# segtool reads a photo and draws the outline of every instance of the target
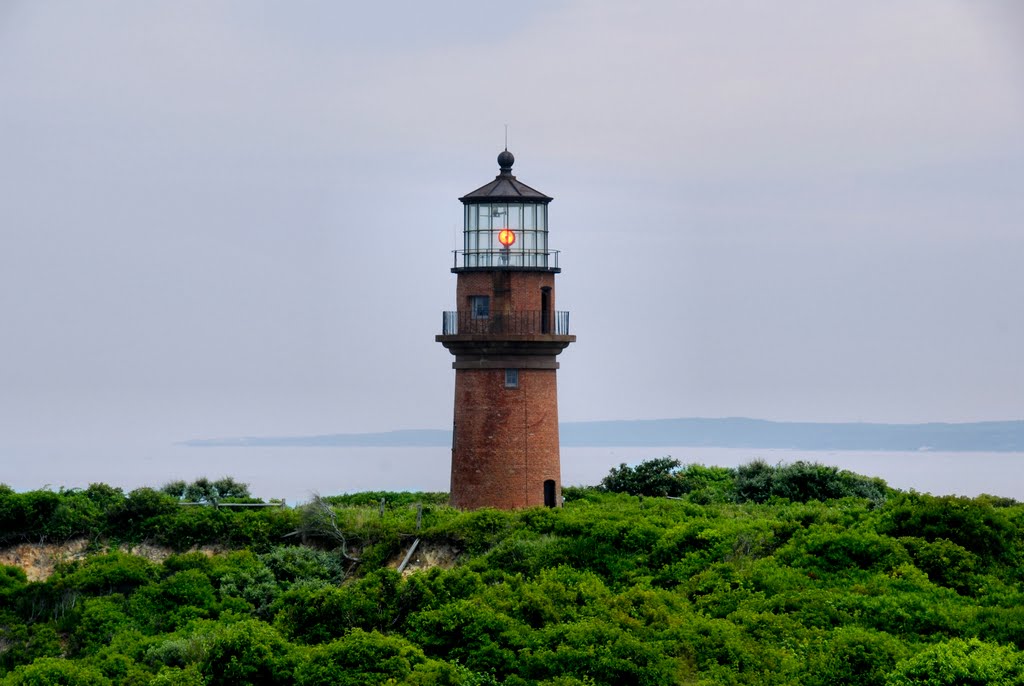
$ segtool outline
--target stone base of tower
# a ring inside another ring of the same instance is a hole
[[[519,368],[517,387],[508,387],[505,368],[456,368],[456,374],[450,503],[456,507],[466,509],[485,507],[512,509],[540,506],[560,506],[561,492],[556,381],[556,369]]]

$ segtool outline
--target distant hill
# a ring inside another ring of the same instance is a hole
[[[921,450],[991,452],[1024,452],[1024,421],[907,424],[775,422],[748,418],[681,418],[676,419],[569,422],[560,424],[561,444],[567,447],[644,446],[677,446],[808,450],[911,451]],[[433,447],[451,445],[451,431],[428,429],[304,436],[255,437],[199,439],[185,441],[184,445],[196,447]]]

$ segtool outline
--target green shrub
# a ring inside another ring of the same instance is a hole
[[[965,640],[954,639],[930,647],[899,663],[884,684],[888,686],[1019,686],[1024,682],[1024,661],[1015,649],[989,643],[976,639]]]
[[[641,686],[671,683],[675,665],[673,661],[667,658],[659,646],[643,640],[617,626],[601,619],[591,618],[567,624],[559,624],[530,634],[530,647],[521,653],[522,665],[518,672],[529,681],[571,676],[585,683],[604,684],[611,686]]]
[[[858,530],[844,529],[831,526],[814,526],[805,533],[795,536],[789,544],[778,552],[779,560],[800,568],[813,570],[820,575],[855,569],[887,571],[910,561],[910,557],[899,541],[864,529]]]
[[[106,527],[106,514],[101,506],[81,491],[62,491],[60,493],[60,502],[44,525],[43,535],[47,540],[64,541],[77,537],[87,536],[94,537],[102,534]]]
[[[142,524],[153,518],[174,512],[178,507],[176,500],[151,488],[139,488],[130,492],[127,497],[109,516],[109,524],[113,533],[120,537],[130,537],[138,534]]]
[[[426,654],[445,659],[455,660],[480,673],[494,673],[500,678],[515,671],[519,662],[517,651],[525,646],[525,638],[530,629],[523,623],[474,599],[465,599],[448,603],[437,609],[416,613],[409,618],[405,635],[413,642],[422,647]]]
[[[385,509],[402,509],[419,504],[440,506],[448,504],[449,494],[445,492],[403,492],[381,491],[367,491],[358,493],[326,496],[320,497],[327,503],[338,506],[373,507],[379,507],[380,501],[385,500]]]
[[[899,639],[886,633],[854,626],[838,627],[831,632],[822,646],[822,653],[813,662],[807,686],[834,686],[839,683],[848,686],[884,686],[887,676],[894,668],[898,661],[906,657],[908,650]]]
[[[80,615],[71,633],[70,645],[74,654],[92,653],[109,644],[118,633],[135,628],[137,624],[127,615],[124,597],[118,594],[97,598],[87,598],[83,600]]]
[[[98,669],[68,660],[50,657],[44,657],[36,660],[30,664],[19,667],[5,677],[1,683],[5,686],[112,686],[112,682],[101,673]]]
[[[278,584],[273,573],[266,565],[257,564],[249,566],[237,568],[224,574],[220,579],[219,592],[222,597],[234,597],[241,598],[252,607],[258,617],[262,619],[268,619],[271,613],[270,608],[281,592],[281,588]]]
[[[217,625],[210,634],[199,668],[206,677],[208,686],[236,686],[240,684],[291,684],[295,663],[293,654],[294,650],[270,625],[257,620],[245,620],[234,623]]]
[[[727,502],[733,499],[736,486],[736,470],[729,468],[711,466],[709,467],[698,464],[688,464],[676,473],[676,477],[682,482],[683,492],[687,494],[691,502],[706,504]]]
[[[221,501],[238,502],[243,502],[251,500],[249,489],[247,484],[235,481],[232,477],[224,477],[215,481],[202,477],[189,484],[183,481],[175,481],[164,485],[160,491],[178,500],[189,502],[209,503],[214,504]]]
[[[140,556],[125,554],[118,551],[113,551],[108,553],[93,555],[59,570],[53,580],[63,588],[99,595],[103,595],[115,593],[126,594],[141,586],[146,585],[157,578],[159,567]]]
[[[103,675],[118,686],[149,686],[153,675],[145,666],[137,663],[129,656],[119,652],[115,649],[107,647],[102,649],[87,659],[87,664],[100,670]]]
[[[591,486],[568,486],[562,485],[562,494],[564,502],[567,503],[592,499],[596,497],[599,498],[603,491],[599,487]]]
[[[682,465],[679,461],[670,457],[645,460],[634,467],[622,463],[619,467],[613,468],[601,482],[601,487],[608,491],[627,494],[660,497],[668,496],[679,497],[685,492],[685,484],[675,475]]]
[[[175,573],[163,580],[140,589],[132,596],[129,602],[132,616],[141,624],[145,625],[156,631],[168,631],[185,625],[192,620],[211,616],[215,609],[216,595],[210,579],[201,571],[194,569],[188,569]]]
[[[5,485],[0,485],[0,543],[4,544],[17,541],[34,540],[45,540],[47,533],[47,527],[53,515],[60,506],[62,498],[60,494],[45,490],[39,490],[22,493],[16,493]]]
[[[946,539],[940,538],[930,541],[923,538],[905,536],[900,538],[900,542],[909,553],[916,567],[925,572],[934,583],[952,588],[963,594],[969,594],[981,567],[978,557],[963,547]]]
[[[469,553],[478,554],[486,551],[498,543],[515,529],[517,517],[516,513],[485,508],[478,510],[459,513],[455,519],[450,522],[446,528],[450,536],[460,539]]]
[[[741,626],[723,618],[713,618],[700,614],[695,614],[665,634],[665,638],[670,640],[678,663],[688,667],[682,673],[696,671],[700,681],[690,676],[690,681],[709,686],[713,684],[767,684],[783,686],[799,682],[797,675],[804,664],[788,647],[772,642],[758,642]]]
[[[13,594],[17,591],[25,587],[27,583],[27,576],[23,569],[14,566],[0,565],[0,600]]]
[[[366,632],[359,629],[354,629],[341,638],[326,644],[315,647],[300,662],[295,672],[295,686],[371,686],[388,683],[404,683],[412,673],[413,667],[425,660],[423,652],[403,638],[386,636],[376,632]]]
[[[206,682],[199,670],[192,666],[184,668],[172,667],[163,667],[149,682],[149,686],[205,686]]]
[[[738,502],[766,503],[772,497],[785,498],[795,502],[825,501],[850,497],[866,498],[877,504],[884,502],[888,493],[888,488],[882,479],[864,477],[835,467],[814,463],[799,461],[786,465],[771,466],[760,459],[737,468],[735,493]]]
[[[879,531],[895,537],[918,537],[930,542],[945,539],[978,556],[983,564],[1013,560],[1021,530],[1010,521],[1004,508],[997,509],[986,503],[967,498],[951,496],[939,497],[915,493],[903,494],[885,506]]]
[[[964,628],[964,635],[968,636],[981,637],[989,641],[1015,646],[1019,650],[1024,650],[1024,605],[1018,601],[1011,606],[995,607],[988,606],[980,608],[974,614],[973,621]]]
[[[256,619],[242,619],[218,623],[206,620],[198,620],[185,631],[157,643],[146,650],[145,661],[156,666],[162,666],[182,671],[186,674],[174,671],[165,678],[180,677],[187,683],[195,679],[188,673],[195,667],[204,675],[207,686],[232,686],[238,684],[292,684],[297,658],[295,648],[270,626]]]
[[[0,673],[18,666],[28,664],[39,658],[48,657],[59,657],[63,652],[57,632],[51,624],[37,623],[28,624],[10,623],[0,626]]]
[[[385,630],[400,620],[400,597],[401,577],[391,569],[382,569],[368,574],[365,578],[337,587],[309,584],[296,584],[280,596],[273,608],[276,614],[276,624],[286,636],[304,643],[322,643],[340,637],[353,627],[368,630]]]

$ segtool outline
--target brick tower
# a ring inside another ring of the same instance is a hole
[[[548,206],[552,198],[518,181],[511,172],[515,157],[506,149],[497,156],[500,172],[494,180],[459,199],[464,205],[464,249],[455,251],[453,272],[457,275],[457,310],[444,313],[442,334],[435,338],[456,357],[452,367],[456,370],[450,501],[453,506],[468,509],[487,507],[511,509],[545,505],[553,508],[561,504],[561,489],[556,381],[557,355],[576,339],[568,330],[568,312],[555,311],[555,274],[559,273],[558,252],[548,249]]]

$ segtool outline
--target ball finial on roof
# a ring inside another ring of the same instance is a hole
[[[515,160],[514,155],[506,149],[498,154],[497,160],[501,173],[510,173]]]

